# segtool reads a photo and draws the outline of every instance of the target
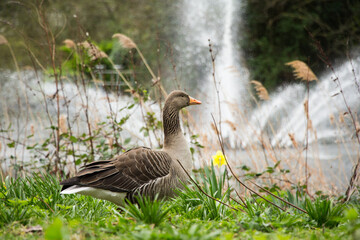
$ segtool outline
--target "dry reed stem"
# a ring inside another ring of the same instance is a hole
[[[246,208],[246,206],[241,203],[234,198],[230,196],[230,199],[236,202],[236,203],[244,208]]]
[[[341,82],[335,71],[335,70],[328,56],[324,51],[320,43],[320,41],[316,40],[312,33],[308,31],[309,36],[310,36],[317,48],[319,52],[319,56],[322,61],[330,68],[335,78],[333,80],[337,85],[341,94],[342,98],[347,110],[350,115],[353,125],[358,143],[360,146],[360,135],[356,127],[356,121],[353,113],[350,107],[347,102],[347,100],[344,94]],[[346,202],[351,199],[350,198],[354,191],[355,191],[357,182],[360,177],[360,157],[359,157],[356,164],[355,164],[353,172],[347,189],[345,192],[345,195],[344,202]],[[356,81],[356,77],[354,74],[355,78],[355,82],[358,82]]]
[[[245,183],[243,183],[233,171],[226,157],[222,139],[222,136],[221,136],[219,131],[217,131],[217,135],[218,139],[221,149],[224,154],[225,162],[226,160],[227,165],[226,165],[229,169],[234,178],[242,185],[247,189],[267,202],[280,209],[284,211],[286,211],[285,210],[276,204],[270,201],[263,197],[263,196],[247,186]],[[254,182],[250,181],[252,183],[259,188],[272,196],[296,209],[305,213],[307,213],[308,212],[296,206],[282,198],[272,193],[266,189],[262,187]],[[212,116],[213,122],[217,130],[218,130],[215,119],[214,118],[212,114]]]
[[[152,80],[158,85],[161,92],[166,99],[167,96],[168,95],[160,81],[160,78],[156,76],[150,67],[147,61],[143,55],[141,51],[131,38],[130,38],[123,34],[119,33],[115,33],[112,37],[117,39],[124,48],[130,49],[135,48],[139,54],[142,60],[153,79]]]
[[[69,132],[70,136],[73,136],[73,132],[72,127],[70,123],[70,115],[69,106],[71,102],[71,99],[69,102],[66,98],[66,95],[64,89],[64,87],[63,78],[60,78],[60,83],[61,89],[65,98],[65,99],[64,103],[67,114],[68,115],[61,115],[67,117],[63,119],[65,120],[62,120],[62,118],[59,119],[63,121],[64,122],[60,122],[60,130],[63,131]],[[69,168],[70,172],[75,172],[76,174],[77,170],[76,161],[75,146],[73,141],[70,141],[71,148],[72,148],[73,166],[73,171],[70,169]],[[61,130],[61,125],[63,129]],[[67,123],[67,128],[66,126]]]
[[[60,129],[60,134],[66,133],[68,132],[67,125],[67,116],[62,114],[63,115],[60,115],[59,127]]]
[[[318,81],[318,79],[311,69],[309,68],[307,64],[299,60],[295,60],[287,63],[285,65],[291,66],[294,70],[293,69],[294,76],[300,79],[301,80],[309,82],[310,81]]]
[[[298,149],[298,145],[296,139],[295,138],[295,134],[293,133],[288,133],[288,135],[294,147],[294,148]]]
[[[259,99],[264,100],[269,100],[269,96],[267,91],[265,87],[263,86],[261,82],[254,80],[252,80],[251,83],[254,84],[254,87],[259,98]]]
[[[184,167],[181,162],[177,159],[178,162],[181,167],[189,178],[202,193],[208,197],[216,201],[225,206],[229,207],[229,208],[234,210],[236,211],[241,210],[239,211],[245,212],[244,210],[235,208],[225,203],[220,200],[213,197],[207,194],[196,182],[191,176],[188,172]]]
[[[287,174],[280,177],[285,180],[282,183],[284,187],[289,187],[289,184],[286,179],[288,179],[292,182],[299,182],[299,179],[304,182],[303,174],[305,158],[303,153],[304,149],[298,143],[298,149],[294,149],[290,146],[284,148],[277,145],[273,146],[267,141],[264,141],[264,145],[266,149],[275,155],[278,159],[282,161],[281,164],[289,167],[291,174]],[[248,144],[243,150],[246,157],[251,164],[251,168],[256,172],[263,171],[266,166],[263,161],[263,157],[261,153],[261,148],[255,144]],[[311,181],[309,181],[312,192],[319,190],[324,191],[330,191],[326,178],[320,178],[324,175],[316,173],[322,170],[317,167],[312,168],[311,165],[308,169],[311,176]],[[201,134],[201,142],[205,147],[202,151],[202,155],[206,156],[207,152],[219,148],[214,145],[214,141],[212,141],[210,136],[207,132],[206,134]],[[254,122],[252,122],[245,116],[238,118],[242,120],[247,127],[253,129]],[[193,131],[201,132],[204,126],[197,126]],[[240,115],[242,115],[241,109],[234,109],[234,111]],[[211,135],[213,130],[216,132],[215,126],[211,122]],[[241,142],[241,132],[236,136],[237,140]],[[259,134],[255,130],[252,138],[256,138]],[[317,155],[313,158],[316,160],[315,164],[319,162],[319,156]],[[205,165],[204,162],[208,162],[201,157],[201,165]],[[272,133],[270,132],[263,136],[264,140],[268,139],[267,135]],[[345,144],[346,151],[348,156],[350,150]],[[334,122],[338,125],[338,119]],[[339,136],[344,141],[343,137]],[[235,163],[233,160],[233,166]],[[240,163],[236,161],[236,164]],[[281,181],[283,180],[275,179]]]
[[[56,89],[56,100],[57,120],[57,124],[58,128],[56,129],[55,140],[55,145],[56,149],[55,153],[56,157],[55,164],[55,173],[57,174],[61,163],[60,160],[60,132],[59,128],[60,118],[60,110],[59,87],[59,72],[61,75],[61,72],[56,65],[56,43],[55,38],[52,32],[42,4],[44,3],[42,1],[37,10],[38,22],[46,36],[46,40],[49,53],[50,54],[51,64],[55,81]]]
[[[216,92],[218,106],[219,116],[219,126],[220,136],[222,133],[222,116],[221,112],[220,95],[219,86],[221,82],[220,80],[217,84],[216,79],[216,72],[215,55],[214,57],[211,41],[212,40],[208,39],[209,45],[208,43],[210,56],[211,57],[212,67],[212,77]],[[218,130],[216,126],[216,128],[216,134]],[[216,125],[216,121],[214,124],[215,127]]]
[[[306,99],[303,105],[304,105],[304,111],[306,115],[306,117],[309,121],[309,106],[308,99]]]
[[[225,151],[222,139],[222,135],[221,137],[219,130],[217,133],[218,140],[222,151],[224,155],[225,160],[227,164],[226,165],[229,169],[232,175],[237,181],[239,183],[243,186],[248,190],[264,200],[274,206],[283,211],[285,211],[286,210],[265,198],[254,190],[249,187],[239,179],[239,178],[234,172],[227,159],[226,158]],[[217,129],[218,129],[215,120],[212,114],[213,121],[216,128]],[[277,198],[282,199],[280,198],[276,196]],[[271,195],[273,195],[272,192]]]

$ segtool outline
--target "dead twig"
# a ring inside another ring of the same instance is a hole
[[[225,159],[227,164],[227,166],[234,177],[239,183],[251,192],[253,193],[267,202],[281,210],[285,211],[286,210],[265,198],[254,190],[249,187],[238,178],[229,164],[228,160],[226,158],[225,152],[222,140],[221,141],[221,137],[219,134],[217,126],[214,118],[212,114],[213,121],[216,129],[219,142],[222,150],[224,154]],[[271,193],[265,189],[256,184],[256,186],[260,188],[278,199],[283,202],[288,204],[293,207],[305,213],[307,213],[306,211],[302,209],[295,206],[296,205],[291,204],[285,200]]]
[[[318,49],[319,53],[318,57],[330,68],[335,78],[331,79],[336,83],[345,105],[348,113],[350,116],[357,140],[360,146],[360,135],[357,126],[355,117],[350,107],[347,102],[340,80],[335,71],[334,67],[329,59],[327,55],[324,51],[319,41],[315,39],[315,38],[311,32],[306,29],[309,35]],[[348,201],[355,190],[357,186],[355,186],[357,182],[360,177],[360,158],[358,158],[358,160],[355,166],[347,189],[345,193],[344,203]]]
[[[177,160],[180,165],[186,174],[189,178],[202,193],[208,197],[234,210],[237,211],[239,210],[245,212],[244,210],[235,208],[215,198],[209,195],[205,192],[203,190],[190,175],[187,171],[183,166],[179,160]]]

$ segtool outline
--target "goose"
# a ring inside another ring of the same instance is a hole
[[[73,177],[65,180],[60,183],[62,186],[61,194],[79,194],[86,195],[112,202],[123,207],[126,199],[134,204],[138,195],[154,198],[156,195],[160,198],[167,198],[175,195],[174,189],[182,188],[188,177],[182,166],[189,172],[192,170],[192,159],[189,147],[180,127],[179,112],[182,108],[192,105],[201,104],[201,101],[191,97],[183,91],[175,90],[170,93],[166,99],[163,110],[163,122],[164,142],[162,150],[155,150],[145,147],[137,147],[129,150],[109,160],[104,160],[96,161],[86,165]]]

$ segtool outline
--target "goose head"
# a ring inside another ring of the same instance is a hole
[[[194,105],[201,104],[201,102],[191,97],[185,92],[179,90],[175,90],[170,93],[167,98],[163,110],[163,124],[165,139],[165,145],[168,145],[169,142],[172,142],[173,138],[171,135],[176,135],[181,132],[180,124],[179,119],[179,112],[181,109],[190,105]]]
[[[201,104],[201,101],[197,100],[194,98],[188,95],[186,92],[178,90],[175,90],[170,93],[165,102],[165,107],[168,107],[175,111],[179,111],[181,109],[190,105],[194,105]]]

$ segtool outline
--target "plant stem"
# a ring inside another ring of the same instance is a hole
[[[244,183],[240,180],[234,172],[229,163],[226,157],[224,148],[223,143],[217,127],[216,122],[213,116],[212,114],[212,116],[216,131],[217,131],[218,140],[220,144],[222,151],[224,154],[225,160],[227,164],[227,166],[234,177],[240,184],[250,191],[264,200],[274,206],[283,211],[285,211],[286,210],[276,204],[268,200],[262,196],[254,190],[249,187]],[[284,202],[289,204],[291,206],[295,207],[295,208],[300,210],[300,211],[306,212],[305,210],[301,210],[297,207],[291,204],[290,204],[285,200],[273,194],[266,190],[266,192],[270,193],[273,196]],[[260,187],[259,185],[256,186]]]
[[[239,210],[245,212],[245,211],[241,209],[237,209],[217,199],[209,195],[205,192],[202,189],[190,175],[187,171],[183,166],[179,160],[177,159],[178,162],[186,174],[189,178],[202,193],[208,197],[234,210],[237,211]]]
[[[307,30],[309,35],[314,42],[320,53],[320,58],[331,70],[335,77],[333,80],[337,85],[341,94],[344,103],[349,114],[351,118],[353,127],[354,127],[355,133],[359,145],[360,147],[360,131],[358,131],[356,121],[353,113],[347,102],[346,98],[344,94],[340,80],[336,74],[333,66],[328,57],[325,53],[319,41],[317,41],[310,31]],[[359,157],[355,166],[347,189],[345,193],[346,198],[345,196],[344,202],[347,202],[350,198],[352,194],[355,190],[355,186],[360,176],[360,157]]]
[[[57,124],[55,140],[56,154],[55,169],[55,173],[57,173],[59,169],[60,159],[59,153],[60,151],[60,134],[59,130],[60,124],[60,102],[59,93],[58,74],[56,66],[55,57],[56,49],[56,45],[54,37],[51,32],[46,18],[42,7],[43,2],[42,1],[39,7],[39,13],[41,21],[39,20],[40,25],[44,31],[46,36],[48,48],[49,48],[49,52],[51,59],[52,68],[54,72],[55,83],[56,87],[56,92],[57,116]]]

